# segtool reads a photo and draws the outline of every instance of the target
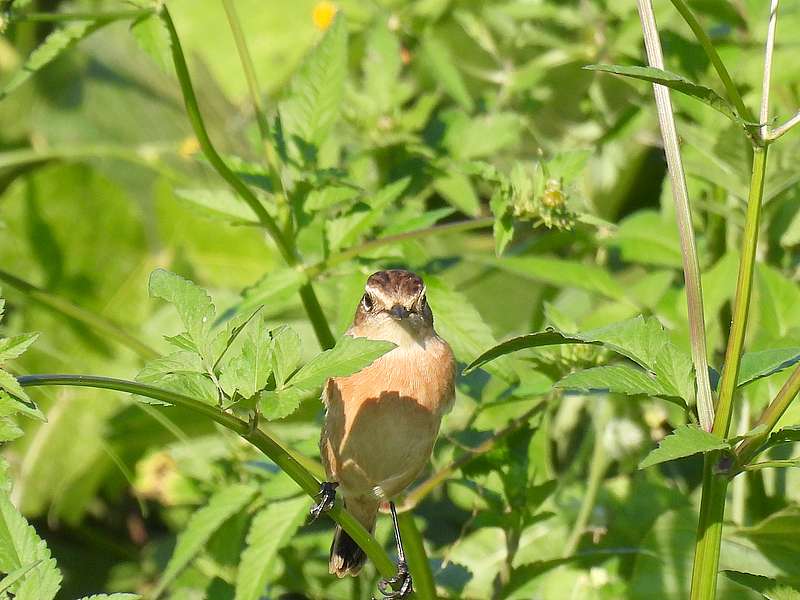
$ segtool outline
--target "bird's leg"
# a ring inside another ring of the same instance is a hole
[[[378,584],[378,588],[385,599],[392,600],[400,600],[408,598],[413,591],[413,583],[406,561],[398,521],[395,504],[389,501],[397,547],[398,560],[397,565],[397,574],[391,578],[385,579],[381,579]]]
[[[260,413],[258,407],[255,407],[249,416],[248,421],[248,431],[247,435],[249,436],[253,435],[258,428]]]
[[[320,484],[320,490],[316,497],[318,500],[310,510],[311,522],[316,521],[323,512],[326,512],[332,509],[335,503],[336,495],[336,488],[340,485],[336,482],[329,482],[325,481]]]

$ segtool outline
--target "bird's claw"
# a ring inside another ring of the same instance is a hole
[[[322,513],[330,510],[335,506],[336,492],[336,488],[338,487],[338,483],[325,481],[320,484],[320,490],[317,496],[318,500],[310,510],[311,522],[316,521]]]
[[[413,590],[413,584],[412,579],[405,561],[400,561],[397,565],[397,574],[387,579],[381,579],[378,583],[378,587],[383,597],[383,600],[402,600],[410,597]]]

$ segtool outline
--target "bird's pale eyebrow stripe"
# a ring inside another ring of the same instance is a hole
[[[378,298],[385,304],[392,299],[387,296],[382,288],[373,286],[368,284],[365,287],[365,291],[375,298]]]

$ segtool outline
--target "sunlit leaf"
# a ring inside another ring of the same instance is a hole
[[[697,454],[718,450],[729,449],[728,444],[714,435],[705,431],[694,425],[682,425],[677,428],[660,442],[659,447],[652,451],[641,462],[638,468],[643,469],[661,463]]]
[[[556,383],[555,387],[586,392],[601,391],[630,395],[645,395],[667,397],[674,397],[674,390],[660,384],[658,380],[639,369],[624,365],[607,365],[588,369],[571,373]]]
[[[800,347],[778,348],[755,352],[745,353],[741,359],[738,381],[740,387],[760,378],[767,377],[795,365],[800,359]]]

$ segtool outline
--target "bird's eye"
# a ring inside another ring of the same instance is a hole
[[[362,299],[362,303],[365,309],[365,310],[369,311],[372,310],[373,306],[373,302],[371,298],[368,294],[364,294],[363,298]]]

